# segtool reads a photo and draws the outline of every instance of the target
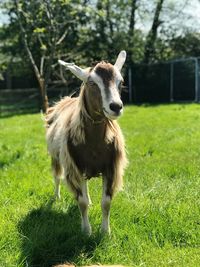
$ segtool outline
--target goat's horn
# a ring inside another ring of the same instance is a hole
[[[73,63],[68,63],[61,60],[58,60],[59,64],[63,65],[65,67],[69,70],[77,77],[81,80],[85,82],[87,81],[88,76],[88,72],[85,70],[81,68]]]
[[[58,63],[66,67],[70,66],[74,66],[76,64],[72,63],[68,63],[62,60],[58,60]]]

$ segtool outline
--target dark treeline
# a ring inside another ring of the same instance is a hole
[[[192,18],[183,12],[190,6],[191,1],[177,1],[177,3],[173,3],[169,0],[117,0],[113,1],[109,0],[12,0],[5,0],[0,7],[9,17],[9,21],[0,28],[0,73],[4,73],[7,69],[12,75],[30,77],[33,73],[39,86],[44,111],[47,105],[46,92],[47,88],[59,86],[70,86],[73,81],[71,76],[69,77],[57,63],[57,59],[62,59],[68,62],[74,62],[82,66],[87,66],[92,64],[92,62],[104,59],[109,59],[112,63],[119,51],[123,49],[127,51],[128,55],[128,59],[127,64],[140,63],[150,63],[179,57],[196,56],[200,56],[200,33],[191,27]]]

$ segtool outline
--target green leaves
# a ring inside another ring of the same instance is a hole
[[[60,58],[66,61],[76,61],[77,65],[89,66],[91,62],[104,59],[108,59],[113,63],[119,51],[125,49],[128,53],[128,63],[135,62],[142,62],[145,56],[145,50],[150,51],[149,55],[147,55],[149,62],[169,59],[173,57],[188,56],[195,56],[200,54],[199,45],[199,33],[192,33],[190,28],[187,33],[174,22],[177,15],[182,22],[186,18],[182,12],[180,14],[180,3],[172,1],[161,0],[157,1],[137,0],[100,0],[93,1],[79,0],[68,0],[34,1],[18,0],[18,9],[20,16],[20,20],[25,30],[29,47],[38,66],[40,65],[41,58],[45,58],[44,63],[44,71],[49,64],[53,65],[53,74],[51,74],[51,79],[58,79],[60,70],[56,62]],[[27,56],[24,49],[22,42],[24,35],[20,33],[16,7],[13,0],[8,0],[0,4],[0,8],[9,16],[9,24],[1,28],[0,35],[1,45],[0,52],[6,56],[9,62],[11,57],[19,58],[23,61],[27,60]],[[156,7],[160,1],[163,3],[163,9],[157,17],[157,27],[152,43],[147,36],[153,37],[149,29],[153,25],[153,17],[156,18]],[[180,31],[181,35],[179,38],[176,33]],[[187,3],[185,7],[187,10]]]
[[[40,27],[36,28],[32,31],[35,33],[45,33],[46,31],[47,30],[43,27],[39,28]]]

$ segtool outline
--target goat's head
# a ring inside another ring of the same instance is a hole
[[[81,69],[81,68],[72,63],[67,63],[59,59],[60,64],[65,66],[68,69],[81,80],[85,83],[89,85],[89,88],[95,87],[99,92],[101,99],[102,106],[101,108],[104,115],[109,119],[115,119],[121,115],[123,111],[123,104],[120,97],[120,88],[123,81],[122,76],[120,72],[125,62],[126,58],[126,51],[121,51],[118,56],[116,61],[114,65],[105,62],[101,62],[97,64],[94,68],[85,69]]]

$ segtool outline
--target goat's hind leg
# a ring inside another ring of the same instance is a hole
[[[56,159],[52,158],[52,169],[55,185],[55,199],[60,199],[60,186],[61,176],[60,178],[61,174],[61,167],[59,161]]]

